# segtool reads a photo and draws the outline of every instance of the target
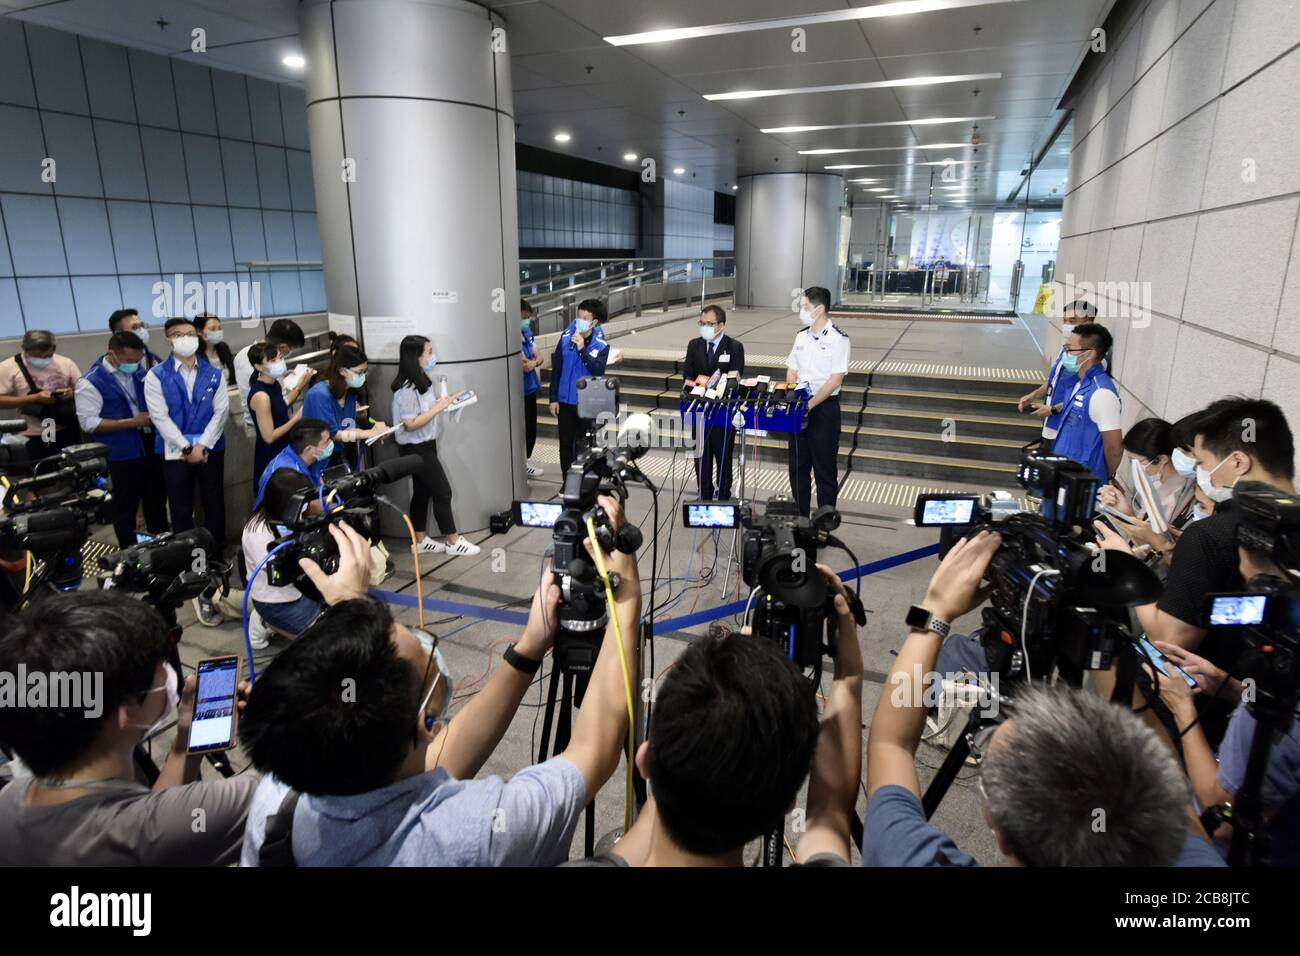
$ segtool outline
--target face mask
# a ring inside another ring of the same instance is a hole
[[[1195,476],[1197,467],[1194,459],[1187,455],[1179,448],[1175,448],[1171,455],[1171,462],[1177,473],[1184,478],[1191,478]]]
[[[452,699],[454,683],[450,669],[440,649],[434,642],[432,635],[418,629],[413,629],[412,632],[426,652],[431,653],[438,672],[428,692],[420,704],[419,713],[427,729],[432,729],[431,724],[446,720]],[[440,682],[445,682],[446,686],[445,702],[438,716],[431,721],[426,714],[426,709]]]
[[[164,663],[166,675],[164,684],[149,689],[146,693],[151,694],[163,689],[166,693],[166,705],[163,712],[155,722],[149,725],[137,724],[132,725],[146,731],[146,737],[151,737],[175,716],[179,701],[179,683],[178,676],[169,663]]]
[[[591,330],[591,321],[580,318],[576,320],[576,330],[581,334],[585,334]]]
[[[224,334],[223,330],[217,330],[212,332],[206,333],[206,340],[208,344],[214,346],[223,342],[224,338]]]
[[[1193,505],[1192,514],[1188,523],[1193,523],[1209,517],[1209,513],[1204,510],[1199,503]]]
[[[276,380],[282,379],[287,372],[287,364],[283,361],[276,361],[269,364],[266,369],[266,373],[272,378]]]
[[[26,364],[35,369],[44,369],[52,366],[52,357],[36,358],[38,357],[27,357]]]
[[[356,390],[364,386],[366,379],[366,373],[355,373],[348,376],[347,383],[350,389]]]
[[[1208,471],[1203,467],[1198,465],[1196,469],[1196,476],[1198,485],[1208,498],[1218,503],[1229,501],[1233,496],[1232,486],[1222,487],[1213,485],[1210,477],[1230,459],[1225,458],[1213,469]]]
[[[1062,355],[1062,368],[1067,371],[1073,373],[1077,373],[1080,365],[1080,358],[1076,355],[1068,352]]]
[[[172,341],[172,347],[175,354],[183,358],[187,358],[195,355],[198,349],[199,341],[198,336],[180,336]]]
[[[330,458],[334,452],[335,448],[335,444],[332,439],[320,452],[319,455],[318,460],[324,460]]]
[[[810,310],[804,309],[800,311],[799,316],[801,323],[805,326],[812,326],[814,319]]]
[[[717,332],[717,328],[713,326],[701,325],[699,328],[701,337],[704,341],[709,342],[713,340]]]
[[[149,328],[146,326],[141,326],[140,328],[133,330],[134,334],[147,346],[149,339]]]
[[[1160,467],[1156,464],[1156,470],[1154,474],[1148,469],[1156,462],[1147,462],[1143,467],[1146,474],[1147,478],[1151,485],[1153,490],[1158,490],[1161,486],[1163,482],[1160,473]]]
[[[532,330],[531,320],[527,319],[521,319],[521,332],[526,335],[531,334]]]
[[[433,371],[438,364],[436,356],[431,358],[421,366],[426,373]]]
[[[116,364],[118,371],[128,375],[133,375],[138,371],[140,363],[136,362],[124,362]]]

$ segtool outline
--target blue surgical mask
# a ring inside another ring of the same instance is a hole
[[[347,383],[350,389],[359,389],[363,387],[366,381],[366,373],[355,373],[348,376]]]
[[[223,330],[216,330],[205,334],[206,341],[210,345],[216,345],[222,343],[224,339],[224,334]]]
[[[141,364],[137,362],[124,362],[116,364],[118,371],[128,375],[134,375],[138,370]]]
[[[1079,368],[1080,362],[1079,357],[1075,354],[1066,352],[1062,356],[1061,364],[1063,369],[1071,373],[1077,373]]]
[[[52,357],[45,357],[41,358],[35,357],[26,357],[26,364],[31,367],[37,369],[44,369],[52,366]]]
[[[575,321],[577,331],[581,334],[585,334],[591,330],[591,323],[589,320],[578,318]]]
[[[1225,458],[1213,469],[1208,470],[1198,465],[1196,471],[1197,484],[1206,496],[1216,503],[1226,502],[1233,497],[1233,486],[1217,486],[1212,484],[1211,476],[1221,468],[1229,459]],[[1235,484],[1237,479],[1233,479]]]
[[[707,342],[711,342],[717,334],[717,330],[716,326],[704,325],[700,325],[699,328],[700,335],[703,340]]]
[[[283,361],[275,361],[268,365],[266,371],[269,376],[273,379],[278,380],[284,377],[287,372],[287,364]]]
[[[433,371],[436,367],[438,363],[436,356],[432,356],[429,360],[422,365],[423,370],[427,373]]]
[[[1185,479],[1194,477],[1196,473],[1196,462],[1180,448],[1175,448],[1171,454],[1171,461],[1173,466],[1178,474]]]
[[[526,335],[532,333],[532,327],[531,320],[527,319],[521,319],[521,332]]]
[[[324,460],[330,458],[334,452],[335,448],[335,444],[332,439],[320,452],[319,460]]]
[[[432,654],[437,673],[429,691],[421,702],[419,713],[424,716],[429,703],[440,682],[445,682],[446,686],[445,700],[440,712],[434,723],[446,720],[453,696],[454,682],[451,671],[433,636],[423,629],[415,628],[411,631],[426,652]]]

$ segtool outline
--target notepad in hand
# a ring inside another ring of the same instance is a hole
[[[384,439],[403,429],[404,425],[399,422],[382,432],[365,440],[366,446],[371,446]]]
[[[473,404],[477,403],[477,395],[471,390],[466,390],[456,394],[452,402],[448,407],[447,411],[456,411]]]

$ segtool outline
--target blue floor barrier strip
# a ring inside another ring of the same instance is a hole
[[[458,615],[520,625],[526,624],[528,615],[522,612],[429,598],[425,598],[424,604],[426,611]],[[738,600],[722,605],[658,622],[655,627],[656,636],[682,631],[698,625],[742,612],[748,601]],[[838,572],[841,581],[848,582],[935,555],[939,549],[937,543]],[[388,603],[405,607],[418,606],[417,598],[413,595],[371,588],[369,594]]]

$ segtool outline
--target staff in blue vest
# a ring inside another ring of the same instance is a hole
[[[533,307],[527,300],[521,299],[521,331],[522,335],[521,358],[523,373],[524,411],[526,446],[526,459],[531,459],[537,436],[537,411],[536,398],[541,386],[538,370],[544,363],[544,356],[536,354],[532,322],[536,316]],[[542,468],[526,460],[526,470],[529,478],[541,477],[545,474]]]
[[[330,435],[330,426],[322,420],[313,418],[301,418],[290,428],[287,438],[287,445],[268,464],[258,479],[254,507],[261,506],[269,480],[279,470],[292,470],[309,478],[314,488],[320,489],[327,462],[334,450],[334,443]]]
[[[228,418],[229,402],[223,371],[197,356],[200,340],[192,320],[174,317],[166,322],[163,330],[173,352],[170,357],[147,374],[144,388],[147,407],[155,430],[155,449],[163,455],[163,472],[174,531],[193,529],[196,486],[203,510],[204,526],[212,535],[218,555],[226,543],[226,521],[224,495],[224,428]]]
[[[322,381],[317,382],[308,390],[303,406],[303,417],[321,419],[329,426],[335,445],[326,467],[345,464],[351,467],[357,463],[355,444],[387,430],[386,423],[374,419],[368,413],[358,414],[358,396],[364,388],[368,371],[368,357],[356,344],[343,344],[335,349]],[[352,454],[346,454],[344,445],[352,448]],[[363,421],[369,421],[370,425],[364,428]]]
[[[161,456],[156,453],[151,419],[147,408],[144,388],[146,372],[142,365],[148,350],[134,332],[117,332],[110,337],[107,351],[76,384],[74,396],[78,421],[87,438],[109,447],[108,467],[112,485],[112,519],[119,546],[125,548],[136,544],[136,515],[143,504],[145,526],[152,536],[168,531],[166,495]]]
[[[1029,412],[1043,420],[1042,430],[1041,451],[1049,453],[1059,430],[1064,413],[1052,411],[1059,405],[1063,408],[1065,400],[1073,389],[1078,379],[1073,373],[1065,370],[1062,361],[1066,353],[1063,345],[1061,350],[1051,364],[1046,381],[1019,399],[1017,408],[1021,412]],[[1083,300],[1076,300],[1065,307],[1063,314],[1063,341],[1068,339],[1076,322],[1092,321],[1096,314],[1096,307]],[[1039,403],[1045,396],[1048,401]]]
[[[1068,339],[1062,363],[1065,370],[1074,372],[1078,379],[1064,403],[1055,409],[1064,415],[1053,449],[1054,453],[1086,465],[1104,485],[1116,474],[1123,456],[1121,425],[1121,405],[1117,387],[1102,364],[1113,343],[1112,336],[1104,326],[1092,321],[1076,326]]]
[[[146,373],[163,360],[153,352],[148,350],[150,330],[135,308],[125,308],[114,311],[110,316],[108,324],[111,334],[119,332],[130,332],[136,335],[143,344],[146,350],[140,366]]]
[[[607,307],[600,300],[588,299],[578,304],[576,320],[565,329],[553,353],[549,390],[551,413],[557,418],[561,480],[577,454],[579,440],[592,422],[579,418],[577,410],[577,382],[583,378],[604,375],[609,353],[609,345],[605,339],[602,327],[607,318]]]

